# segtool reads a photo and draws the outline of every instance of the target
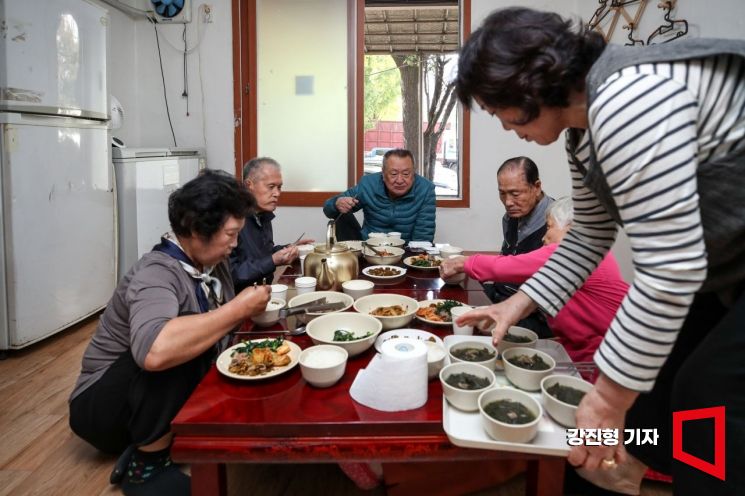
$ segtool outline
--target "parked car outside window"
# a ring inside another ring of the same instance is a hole
[[[386,147],[373,147],[369,152],[365,153],[363,160],[364,170],[364,174],[369,174],[381,172],[384,153],[394,148]]]

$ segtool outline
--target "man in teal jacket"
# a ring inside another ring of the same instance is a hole
[[[400,232],[403,239],[407,241],[434,241],[436,205],[435,186],[431,181],[416,174],[413,157],[410,151],[403,149],[393,149],[386,152],[383,159],[382,172],[363,176],[358,184],[344,192],[327,200],[323,209],[325,215],[329,218],[335,219],[341,214],[363,209],[364,217],[361,233],[364,240],[373,232]]]

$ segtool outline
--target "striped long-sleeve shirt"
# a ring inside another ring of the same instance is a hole
[[[737,56],[724,55],[688,61],[630,66],[614,74],[599,88],[597,96],[588,111],[588,120],[597,159],[609,186],[631,245],[635,274],[633,283],[595,356],[595,360],[602,371],[617,383],[638,391],[650,390],[676,339],[694,296],[706,278],[707,264],[697,189],[696,171],[699,165],[745,145],[745,62]],[[616,225],[596,197],[583,183],[580,171],[570,160],[573,188],[574,224],[561,246],[541,270],[521,288],[548,313],[554,316],[594,269],[615,241]],[[573,153],[587,169],[589,161],[588,137],[586,132]]]

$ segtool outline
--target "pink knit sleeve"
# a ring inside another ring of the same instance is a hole
[[[476,254],[467,258],[463,269],[471,278],[481,281],[496,281],[510,283],[522,283],[532,276],[535,272],[543,266],[558,245],[552,244],[525,254],[509,256]]]

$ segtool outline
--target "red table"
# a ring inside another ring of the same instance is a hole
[[[274,378],[256,381],[238,381],[224,377],[213,367],[173,421],[174,440],[172,454],[173,460],[192,464],[192,494],[226,494],[226,463],[305,463],[357,461],[402,462],[501,459],[519,459],[528,461],[527,493],[533,495],[561,495],[565,458],[461,448],[451,445],[442,427],[442,390],[438,380],[429,381],[429,401],[417,410],[393,413],[377,411],[356,403],[349,395],[349,389],[359,369],[365,367],[376,351],[372,347],[368,352],[349,360],[345,374],[341,381],[330,388],[318,389],[306,384],[298,367]],[[490,303],[477,285],[467,280],[457,286],[447,286],[435,273],[418,271],[397,284],[376,288],[376,292],[391,292],[408,295],[417,299],[452,298],[473,305],[484,305]],[[410,325],[443,336],[452,331],[446,327],[429,326],[415,319]],[[302,349],[313,344],[306,335],[292,338]],[[294,279],[291,267],[289,273],[280,278],[280,282],[291,284]]]

